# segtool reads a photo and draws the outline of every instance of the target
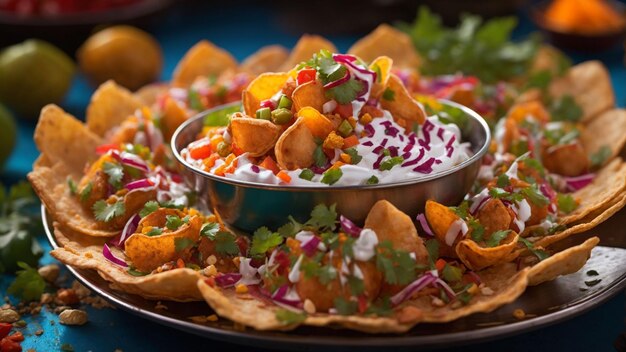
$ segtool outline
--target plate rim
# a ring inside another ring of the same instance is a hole
[[[446,347],[475,344],[489,340],[493,341],[528,332],[559,323],[583,314],[601,305],[626,288],[626,272],[604,289],[597,291],[571,305],[544,315],[506,324],[485,327],[478,330],[431,335],[414,336],[365,334],[356,338],[350,338],[337,335],[328,335],[326,339],[322,340],[314,336],[295,335],[291,336],[270,336],[271,332],[248,329],[241,331],[228,330],[195,323],[145,310],[135,306],[107,292],[83,276],[80,271],[89,269],[79,269],[63,264],[78,281],[107,301],[127,312],[154,322],[163,325],[206,338],[211,338],[230,343],[249,346],[278,348],[283,350],[296,348],[303,349],[314,349],[324,347],[356,347],[370,349],[380,347],[397,347],[401,348],[414,347]],[[53,249],[59,248],[50,226],[48,213],[44,205],[41,205],[41,219],[46,237]]]

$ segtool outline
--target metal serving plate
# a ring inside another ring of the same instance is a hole
[[[605,302],[626,287],[626,208],[590,232],[573,236],[558,245],[563,248],[580,243],[585,239],[597,234],[602,238],[601,245],[593,250],[591,260],[578,272],[535,287],[529,287],[523,295],[514,302],[489,313],[480,313],[445,324],[421,324],[405,334],[397,335],[372,335],[351,331],[326,328],[303,327],[290,332],[269,332],[238,328],[225,319],[201,324],[193,322],[188,318],[192,316],[214,314],[205,302],[186,303],[166,302],[167,310],[155,309],[156,302],[114,290],[94,270],[82,270],[68,267],[69,271],[87,287],[121,309],[161,324],[209,338],[240,344],[273,349],[285,349],[328,350],[352,347],[371,349],[383,347],[391,347],[403,349],[422,347],[441,347],[497,339],[557,323],[583,313]],[[42,205],[42,217],[47,237],[53,248],[59,247],[53,235],[52,220]],[[516,320],[512,315],[513,309],[523,309],[529,317],[523,320]],[[597,285],[589,286],[584,282],[601,279]],[[597,270],[598,276],[587,275],[588,270]]]

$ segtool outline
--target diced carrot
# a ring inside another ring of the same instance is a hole
[[[357,123],[357,120],[352,116],[347,117],[346,119],[350,124],[353,128],[355,128]]]
[[[178,258],[176,262],[177,268],[184,268],[185,266],[185,262],[182,260],[184,259]]]
[[[258,165],[260,166],[267,169],[272,171],[275,174],[277,174],[280,170],[278,166],[274,160],[269,156],[268,156]]]
[[[435,266],[438,271],[444,270],[443,269],[447,263],[444,259],[440,258],[436,261]]]
[[[291,181],[291,177],[284,171],[282,170],[275,175],[282,180],[282,181],[286,183],[290,183]]]
[[[217,134],[210,138],[210,143],[212,151],[217,151],[218,147],[219,144],[224,141],[223,135]]]
[[[345,163],[347,164],[351,164],[351,159],[350,155],[345,153],[341,153],[340,156],[340,160]]]
[[[204,166],[208,169],[212,169],[214,167],[216,162],[219,158],[219,154],[215,153],[213,153],[207,158],[203,160],[203,162]]]
[[[331,169],[335,169],[339,168],[344,165],[345,165],[345,163],[341,161],[337,160],[339,161],[336,161],[331,167]]]
[[[353,108],[351,104],[338,104],[334,112],[338,114],[343,118],[345,118],[349,117],[353,115]]]
[[[351,135],[343,139],[343,145],[342,149],[347,149],[355,146],[359,144],[359,140],[357,136],[355,135]]]
[[[207,139],[203,139],[195,142],[189,145],[189,152],[191,157],[195,159],[204,159],[210,156],[212,152],[211,147],[210,141],[206,140]]]
[[[224,169],[224,173],[234,173],[234,172],[237,167],[238,163],[238,159],[233,159],[230,164]],[[229,155],[233,155],[234,157],[234,153]]]

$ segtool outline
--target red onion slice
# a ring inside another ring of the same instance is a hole
[[[417,215],[416,219],[420,224],[420,225],[426,234],[431,237],[434,237],[434,234],[428,223],[424,213],[421,213]]]
[[[410,298],[414,293],[419,291],[437,281],[437,278],[428,272],[423,275],[408,285],[398,293],[392,296],[390,300],[393,306],[396,306]]]
[[[132,190],[146,188],[150,188],[154,186],[154,185],[149,179],[143,178],[145,179],[142,179],[130,182],[125,185],[125,189]]]
[[[362,230],[362,228],[361,228],[355,224],[349,219],[342,215],[340,215],[340,224],[343,231],[347,234],[353,237],[357,238],[359,237]]]
[[[226,288],[234,286],[242,277],[242,275],[238,273],[226,273],[219,276],[215,277],[215,281],[217,285],[223,288]]]
[[[309,257],[313,256],[317,250],[318,246],[321,241],[317,236],[312,236],[311,239],[304,243],[301,243],[301,248],[305,254]]]
[[[103,251],[102,252],[104,257],[108,260],[115,264],[119,265],[123,267],[128,267],[128,264],[123,260],[115,256],[111,251],[109,246],[106,242],[103,247]]]

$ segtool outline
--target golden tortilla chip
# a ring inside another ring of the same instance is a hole
[[[262,156],[274,147],[282,131],[280,127],[267,120],[245,117],[241,117],[231,119],[230,126],[233,141],[241,150],[250,154],[250,156]]]
[[[415,121],[422,125],[425,121],[426,115],[421,105],[411,96],[402,82],[396,75],[391,74],[385,88],[394,92],[391,100],[383,99],[380,100],[381,105],[384,109],[389,111],[395,119],[404,119],[408,121]]]
[[[596,154],[603,148],[609,148],[610,152],[609,157],[605,160],[605,164],[618,155],[624,147],[626,143],[626,110],[622,109],[613,109],[604,112],[590,121],[581,131],[581,141],[587,154],[590,156]]]
[[[607,208],[612,205],[609,201],[617,197],[621,197],[626,191],[626,165],[620,157],[612,161],[595,174],[594,180],[588,185],[572,194],[573,198],[580,201],[579,206],[571,213],[559,218],[559,223],[565,224],[569,224],[579,220],[591,213],[598,210]]]
[[[314,161],[313,156],[315,150],[317,146],[314,136],[302,119],[297,119],[295,123],[283,132],[277,141],[274,149],[277,163],[282,169],[291,170],[306,168],[312,165]]]
[[[290,77],[288,73],[263,73],[253,80],[243,92],[242,97],[242,102],[245,114],[249,116],[255,116],[256,111],[260,108],[261,101],[272,98],[271,97],[282,89],[284,85]]]
[[[472,270],[476,271],[508,261],[515,258],[510,258],[509,255],[511,253],[516,249],[519,236],[516,232],[511,231],[506,238],[502,240],[500,245],[493,247],[482,247],[477,243],[470,239],[464,239],[457,244],[455,249],[458,256],[465,266]]]
[[[323,140],[333,131],[335,130],[335,126],[327,117],[322,114],[317,110],[311,107],[305,107],[297,111],[296,118],[303,120],[306,125],[311,132],[314,136]]]
[[[266,72],[275,72],[279,70],[281,66],[287,59],[289,55],[289,51],[281,45],[269,45],[261,48],[256,52],[245,59],[239,68],[243,71],[255,75],[259,75]]]
[[[571,67],[564,77],[555,80],[550,84],[549,89],[550,95],[557,98],[566,95],[572,95],[583,111],[582,122],[586,122],[603,112],[614,107],[615,103],[615,97],[608,71],[604,65],[598,61],[587,61]]]
[[[52,256],[63,263],[81,269],[94,269],[106,280],[111,282],[112,288],[128,293],[139,295],[147,299],[160,300],[170,300],[183,302],[200,300],[202,298],[197,288],[197,282],[200,275],[197,271],[186,268],[178,268],[160,273],[143,276],[133,276],[127,272],[127,268],[112,263],[101,254],[105,240],[86,237],[62,227],[59,223],[54,223],[54,235],[62,247],[51,251]],[[111,247],[112,252],[118,256],[122,255],[116,248]]]
[[[94,133],[102,137],[109,131],[118,126],[138,109],[142,107],[142,102],[126,88],[118,85],[113,81],[109,80],[98,87],[92,96],[89,104],[87,108],[86,119],[86,126]]]
[[[289,71],[301,62],[309,60],[313,55],[321,50],[327,50],[331,52],[337,52],[337,49],[333,43],[320,36],[316,35],[304,34],[295,45],[286,61],[281,65],[280,71]]]
[[[137,232],[129,237],[125,243],[125,248],[126,254],[135,267],[140,271],[145,272],[150,272],[163,264],[180,258],[180,253],[188,248],[181,248],[176,244],[185,238],[191,240],[193,244],[198,240],[203,221],[200,217],[196,216],[189,218],[188,223],[183,224],[177,230],[160,235],[154,236],[148,236],[141,233],[142,228],[147,227],[156,227],[163,228],[166,223],[166,215],[172,215],[177,216],[182,219],[185,215],[180,210],[162,208],[148,215],[141,220]]]
[[[292,92],[293,110],[298,111],[306,107],[311,107],[318,111],[323,111],[323,104],[327,102],[322,82],[318,80],[314,80],[300,85]]]
[[[431,229],[439,241],[445,243],[445,238],[448,230],[455,221],[460,220],[460,217],[456,214],[448,207],[431,200],[427,200],[425,207],[425,215],[429,224]]]
[[[535,286],[544,282],[551,281],[559,276],[574,273],[581,269],[591,256],[591,251],[600,241],[598,237],[593,237],[586,240],[583,244],[569,248],[561,252],[557,253],[533,266],[529,272],[529,286]]]
[[[237,70],[237,62],[229,52],[218,47],[206,40],[202,40],[191,48],[178,63],[174,71],[172,79],[172,86],[185,88],[190,87],[197,77],[202,76],[218,75],[229,69]]]
[[[38,123],[34,133],[34,140],[37,147],[41,153],[46,155],[51,164],[62,162],[66,165],[71,173],[81,173],[84,167],[90,162],[98,158],[95,154],[96,147],[104,142],[96,135],[87,129],[83,123],[65,112],[58,106],[51,104],[46,106],[42,109]]]
[[[419,67],[420,61],[418,54],[409,35],[386,24],[381,24],[372,32],[358,41],[348,50],[348,54],[354,55],[362,59],[367,62],[371,62],[377,57],[383,55],[390,57],[398,68],[415,68]]]

